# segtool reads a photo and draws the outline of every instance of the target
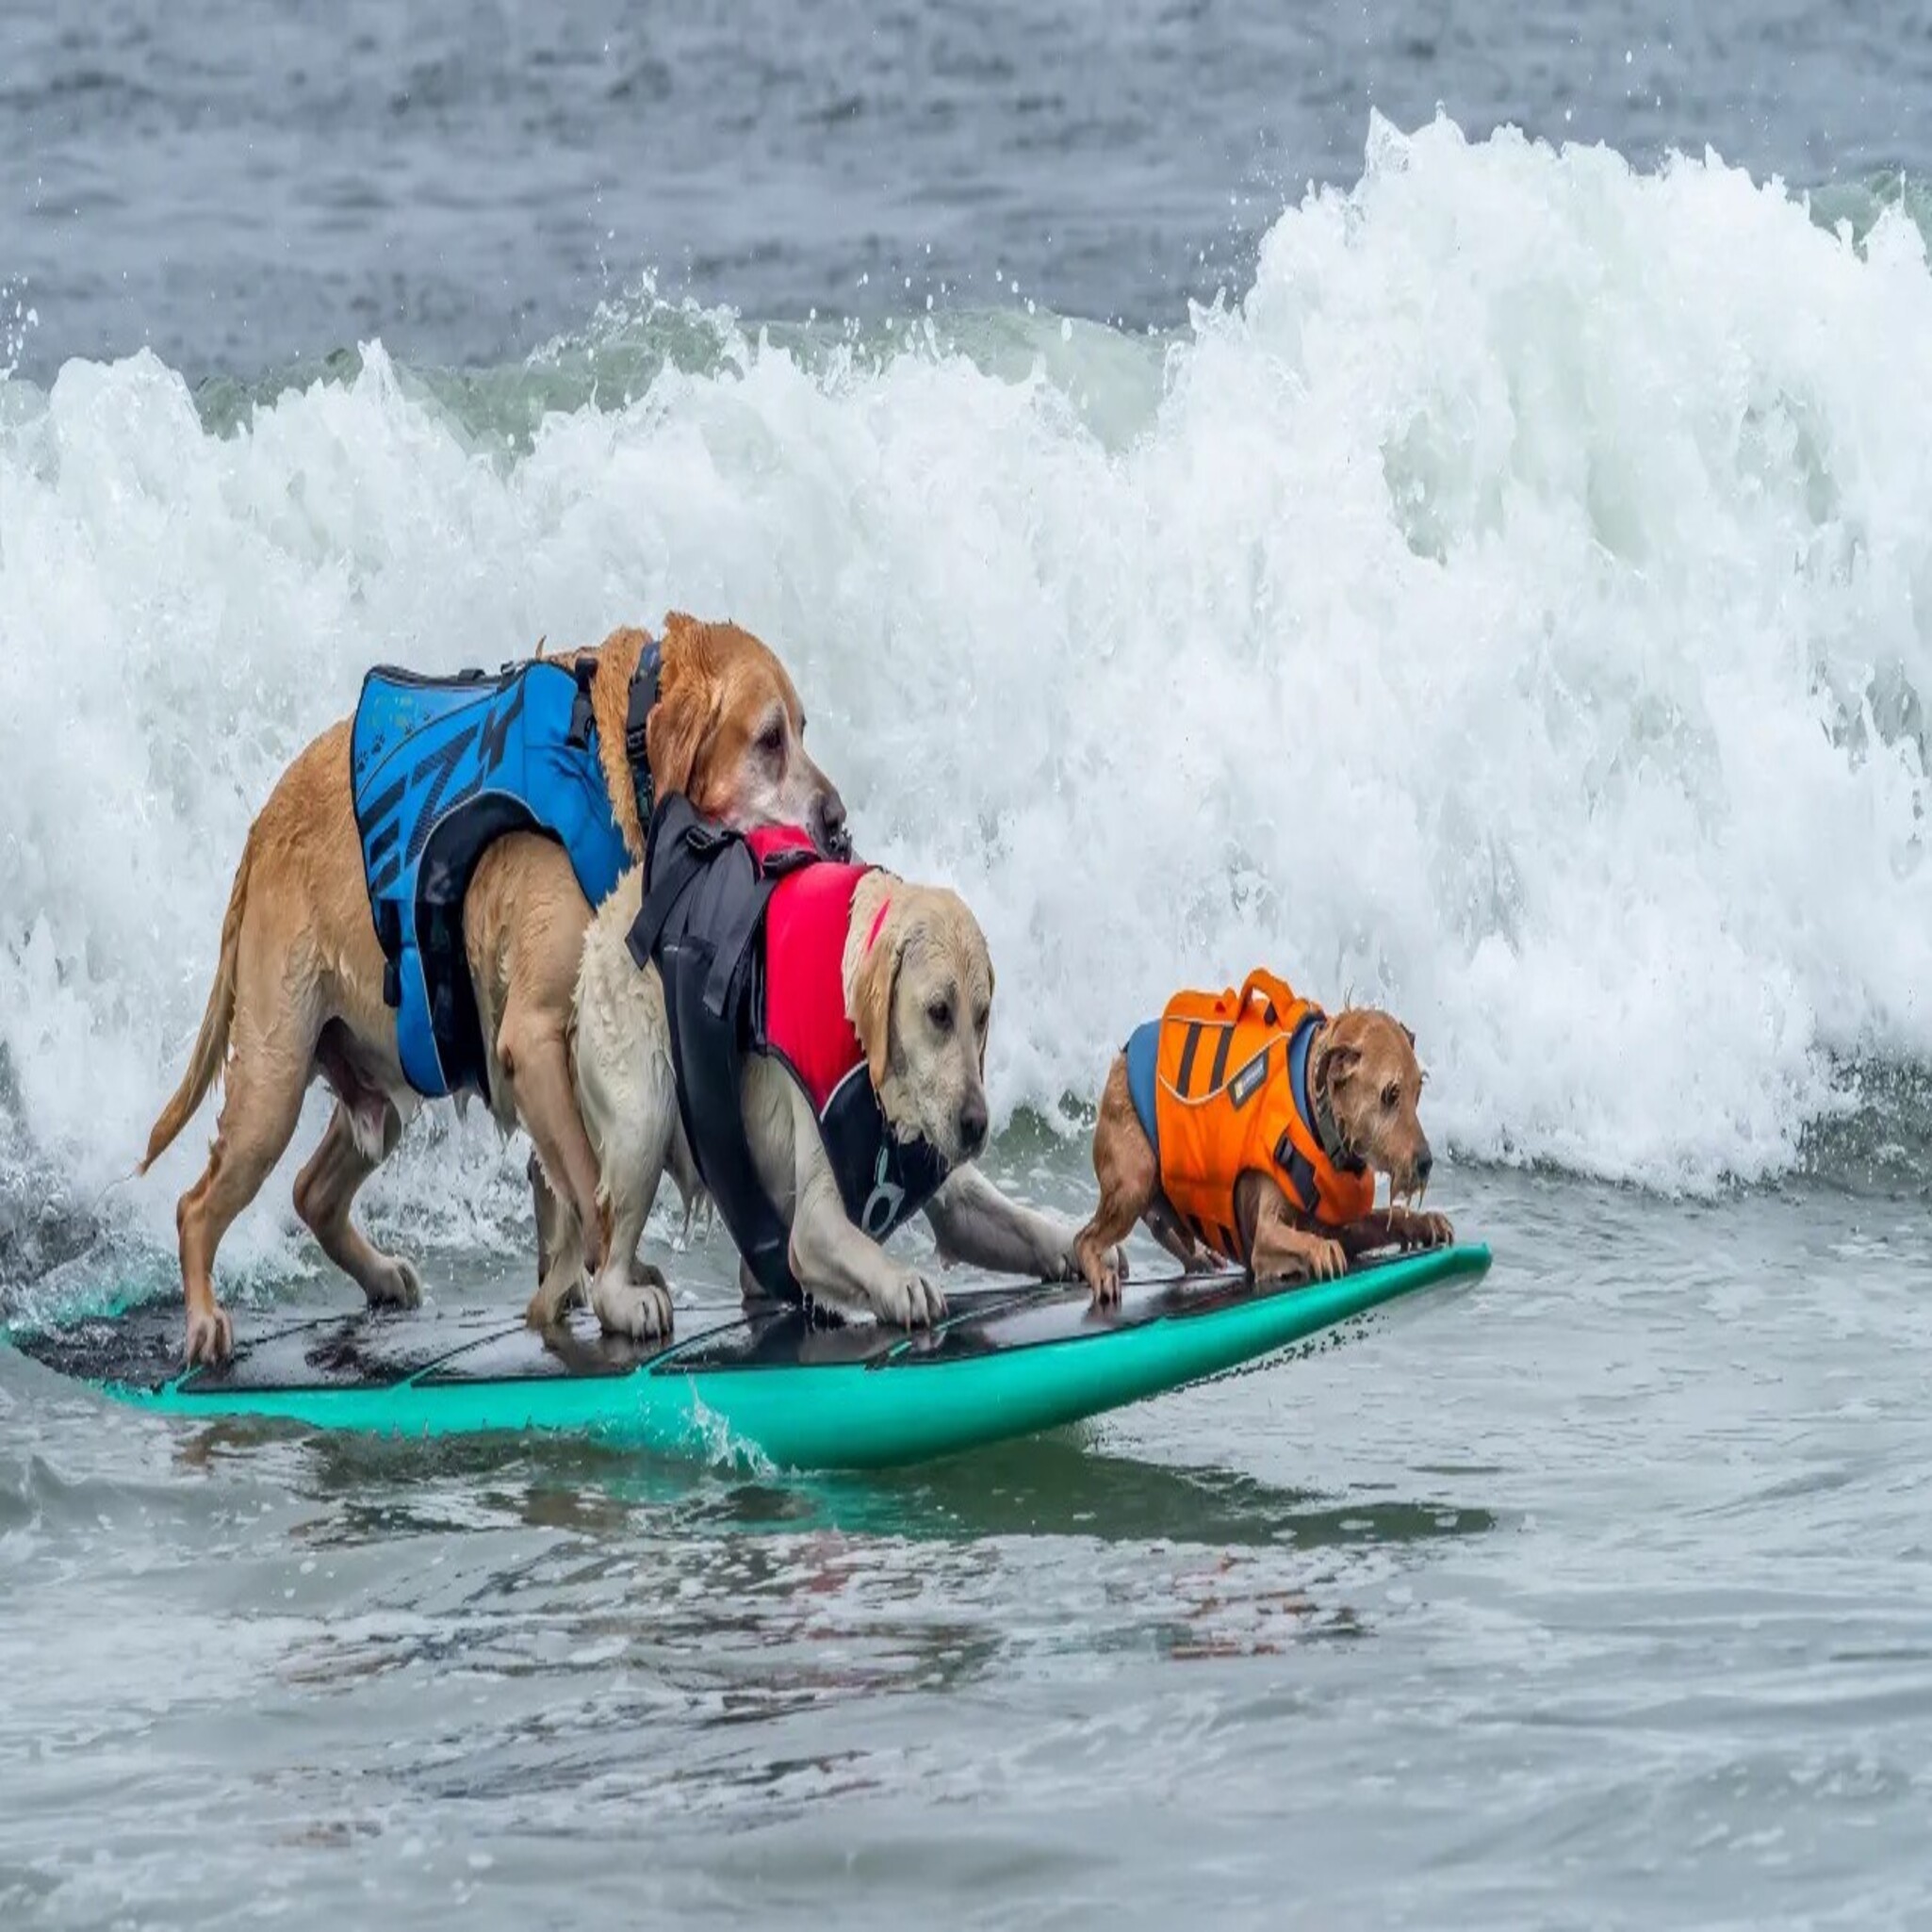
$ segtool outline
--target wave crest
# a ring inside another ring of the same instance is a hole
[[[1856,235],[1707,156],[1641,174],[1606,151],[1465,138],[1444,120],[1406,137],[1378,123],[1356,188],[1315,192],[1273,225],[1248,293],[1161,340],[1040,314],[909,320],[877,336],[747,330],[726,317],[633,315],[510,371],[412,375],[379,347],[280,395],[197,397],[154,357],[66,366],[46,393],[0,383],[0,1126],[17,1199],[58,1177],[89,1196],[126,1171],[196,1025],[241,835],[278,771],[382,657],[453,670],[686,607],[751,624],[788,655],[870,855],[959,885],[982,915],[1001,975],[991,1073],[1006,1110],[1092,1096],[1114,1043],[1182,981],[1231,981],[1264,958],[1320,997],[1385,999],[1421,1036],[1435,1134],[1462,1153],[1689,1188],[1793,1168],[1810,1128],[1859,1105],[1844,1065],[1932,1058],[1932,891],[1924,863],[1932,565],[1932,287],[1919,230],[1894,208]],[[468,1126],[379,1181],[374,1208],[460,1238],[521,1211],[520,1167]],[[192,1132],[156,1181],[107,1197],[115,1223],[171,1243],[173,1187],[199,1157]],[[236,1252],[283,1255],[287,1188],[275,1188]]]

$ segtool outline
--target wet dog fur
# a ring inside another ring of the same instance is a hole
[[[319,1075],[337,1101],[320,1143],[294,1182],[294,1206],[327,1255],[361,1286],[370,1304],[415,1305],[422,1287],[413,1262],[376,1250],[350,1218],[355,1191],[393,1148],[418,1102],[401,1072],[394,1014],[383,1000],[384,960],[370,914],[352,797],[348,718],[320,734],[286,770],[248,831],[221,932],[215,980],[186,1072],[152,1130],[140,1172],[165,1152],[221,1075],[226,1090],[205,1169],[176,1207],[189,1363],[221,1360],[233,1350],[232,1321],[214,1293],[217,1245],[288,1146],[307,1088]],[[494,843],[478,864],[464,909],[465,941],[485,1040],[493,1111],[528,1130],[547,1178],[584,1219],[584,1249],[594,1268],[604,1259],[596,1162],[577,1107],[568,1047],[573,995],[591,912],[562,846],[537,834],[514,834]],[[828,850],[843,848],[843,808],[837,792],[804,751],[805,719],[794,686],[777,655],[745,630],[675,614],[663,624],[659,697],[647,727],[647,757],[658,791],[686,793],[701,811],[745,829],[778,822],[805,825]],[[633,859],[645,849],[623,739],[630,681],[647,640],[642,630],[619,630],[584,656],[597,660],[591,697],[613,811]]]
[[[1352,1258],[1382,1249],[1446,1246],[1454,1236],[1446,1217],[1418,1211],[1433,1168],[1433,1154],[1417,1113],[1424,1077],[1408,1027],[1380,1009],[1351,1007],[1323,1021],[1309,1049],[1309,1082],[1318,1103],[1326,1100],[1345,1149],[1390,1183],[1390,1205],[1342,1227],[1320,1224],[1292,1203],[1272,1174],[1252,1170],[1234,1177],[1236,1213],[1252,1276],[1258,1282],[1332,1279],[1345,1272]],[[1103,1089],[1093,1142],[1093,1162],[1102,1195],[1094,1215],[1076,1239],[1078,1268],[1097,1305],[1118,1303],[1122,1278],[1115,1247],[1141,1220],[1166,1249],[1191,1270],[1214,1265],[1162,1195],[1157,1158],[1130,1096],[1125,1055],[1115,1056]],[[1275,1078],[1288,1077],[1285,1054]]]
[[[989,1134],[983,1064],[994,979],[983,932],[958,894],[873,871],[858,884],[842,960],[846,1009],[866,1055],[868,1074],[894,1132],[929,1140],[953,1169],[925,1211],[943,1259],[1036,1279],[1074,1278],[1073,1228],[1010,1202],[971,1164]],[[604,1268],[590,1290],[602,1322],[649,1301],[647,1334],[669,1334],[672,1305],[661,1285],[641,1286],[631,1255],[667,1164],[690,1205],[691,1165],[679,1119],[662,983],[654,967],[639,972],[624,943],[642,899],[642,869],[632,869],[591,922],[577,990],[574,1054],[579,1105],[599,1162],[598,1199],[611,1229]],[[743,1081],[743,1117],[760,1181],[790,1227],[790,1266],[810,1297],[840,1313],[909,1328],[929,1324],[944,1314],[944,1297],[926,1273],[890,1254],[847,1218],[810,1101],[777,1060],[754,1055]]]

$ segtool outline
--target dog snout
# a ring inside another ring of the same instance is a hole
[[[1415,1160],[1414,1169],[1418,1185],[1426,1185],[1430,1179],[1433,1170],[1433,1154],[1428,1144],[1424,1141]]]
[[[984,1097],[976,1094],[967,1098],[960,1107],[958,1119],[958,1138],[964,1158],[973,1158],[980,1153],[986,1143],[989,1126],[988,1109]]]
[[[828,784],[817,794],[813,809],[813,833],[815,843],[827,857],[843,862],[852,857],[852,843],[847,826],[846,810],[840,793]]]

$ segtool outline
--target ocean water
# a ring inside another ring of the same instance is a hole
[[[123,6],[0,18],[0,1316],[52,1314],[114,1284],[173,1291],[173,1200],[200,1167],[206,1115],[146,1181],[128,1176],[199,1022],[235,857],[273,777],[380,659],[450,670],[686,610],[738,618],[786,653],[867,856],[958,886],[981,915],[1000,975],[989,1067],[1004,1180],[1073,1214],[1091,1189],[1084,1127],[1112,1045],[1174,987],[1270,963],[1318,996],[1387,1003],[1418,1033],[1443,1206],[1498,1253],[1492,1275],[1319,1351],[1056,1437],[895,1478],[807,1482],[551,1445],[357,1445],[169,1425],[113,1412],[0,1351],[0,1924],[101,1924],[754,1923],[1580,1924],[1924,1924],[1932,1652],[1926,1524],[1932,883],[1925,862],[1932,595],[1932,283],[1924,227],[1932,16],[1913,8],[1493,11],[1160,8],[704,9],[671,22],[442,3],[274,17]],[[520,1146],[436,1110],[363,1196],[380,1237],[418,1254],[440,1299],[523,1298],[532,1250]],[[221,1251],[235,1312],[352,1296],[296,1231],[287,1186],[322,1112]],[[687,1298],[721,1290],[729,1256],[653,1234]]]

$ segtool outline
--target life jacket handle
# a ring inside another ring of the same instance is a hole
[[[1244,1012],[1256,999],[1264,1003],[1266,1023],[1275,1025],[1284,1023],[1287,1015],[1299,1003],[1296,995],[1282,978],[1263,968],[1257,968],[1250,973],[1242,987],[1236,1005],[1236,1012]]]

